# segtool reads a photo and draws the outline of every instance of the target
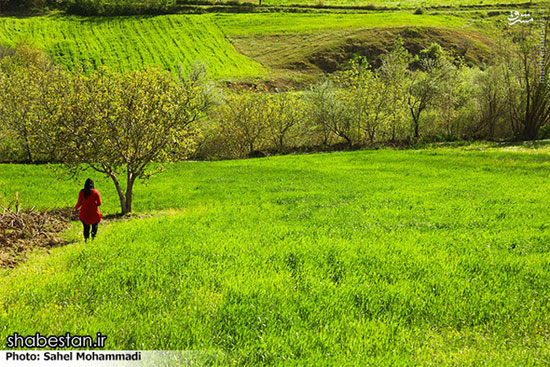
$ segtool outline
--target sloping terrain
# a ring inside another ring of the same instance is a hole
[[[364,56],[375,66],[379,66],[379,56],[391,48],[395,39],[400,36],[404,39],[406,48],[414,55],[433,42],[437,42],[453,54],[462,57],[468,64],[479,65],[490,58],[494,47],[493,40],[474,31],[437,27],[424,27],[406,26],[408,27],[372,28],[353,30],[340,30],[312,33],[241,36],[230,37],[238,51],[239,51],[272,70],[272,74],[282,77],[291,75],[295,78],[307,78],[307,75],[317,75],[324,72],[333,72],[342,68],[351,57],[358,56]]]
[[[136,187],[135,210],[152,217],[122,222],[103,221],[94,243],[82,243],[79,222],[66,236],[75,243],[51,250],[49,254],[37,252],[17,268],[0,272],[0,340],[13,333],[57,335],[67,332],[82,335],[101,333],[107,336],[107,349],[123,349],[217,351],[221,365],[296,365],[457,366],[543,366],[549,364],[550,302],[549,208],[548,150],[519,152],[428,149],[415,151],[367,151],[214,162],[187,162],[169,166],[167,171]],[[0,194],[7,196],[11,190],[21,191],[21,197],[42,206],[71,206],[81,185],[53,179],[54,172],[43,166],[0,165]],[[117,196],[108,180],[97,176],[96,185],[103,195],[106,215],[117,211]]]
[[[436,15],[416,15],[409,12],[374,13],[365,14],[354,13],[348,14],[289,14],[285,13],[249,14],[184,15],[115,17],[94,17],[90,18],[54,16],[23,18],[0,18],[0,43],[13,45],[23,41],[48,51],[56,61],[72,69],[78,66],[88,69],[105,65],[120,71],[138,69],[152,65],[175,71],[181,66],[187,72],[195,61],[205,63],[214,78],[235,79],[254,77],[259,78],[305,79],[313,78],[321,72],[332,72],[353,55],[364,55],[374,62],[378,56],[389,48],[398,35],[404,38],[408,49],[414,53],[434,41],[453,49],[470,63],[478,63],[486,59],[492,47],[491,39],[479,32],[471,19],[446,14]]]
[[[54,59],[72,69],[79,65],[86,69],[105,65],[120,71],[134,70],[153,65],[174,71],[180,66],[187,72],[195,61],[199,61],[207,65],[212,75],[219,78],[263,75],[265,71],[258,63],[237,52],[222,32],[212,21],[210,16],[195,15],[191,16],[168,15],[153,17],[72,17],[56,16],[21,18],[0,18],[0,43],[12,45],[22,41],[46,50],[52,55]]]

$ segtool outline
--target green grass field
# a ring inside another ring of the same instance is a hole
[[[216,351],[222,365],[374,365],[547,366],[550,362],[550,265],[549,149],[511,149],[467,150],[458,148],[405,151],[380,150],[216,162],[187,162],[169,166],[167,171],[136,187],[135,210],[148,217],[126,221],[107,221],[101,225],[99,238],[92,244],[81,243],[78,223],[65,236],[74,242],[46,253],[38,251],[17,268],[0,273],[0,341],[15,331],[23,334],[94,333],[99,331],[108,336],[107,349],[159,349]],[[43,166],[0,165],[0,192],[8,199],[17,190],[26,202],[43,208],[73,206],[84,175],[77,182],[56,180],[52,171]],[[109,181],[93,176],[104,200],[104,214],[117,212],[117,198]]]
[[[146,66],[156,65],[168,70],[177,70],[180,64],[186,72],[194,62],[199,61],[207,65],[213,77],[234,77],[256,75],[263,75],[266,71],[260,64],[237,52],[210,16],[184,16],[170,15],[155,17],[103,17],[91,18],[54,16],[23,18],[0,18],[0,43],[12,45],[24,41],[32,45],[46,50],[58,62],[65,65],[70,69],[80,65],[87,69],[105,65],[119,71],[140,69]]]
[[[262,4],[267,5],[294,5],[317,6],[357,7],[371,7],[397,9],[409,9],[439,7],[451,8],[468,7],[479,7],[502,6],[520,4],[529,4],[529,2],[524,0],[262,0]],[[541,6],[549,3],[545,0],[533,1],[533,4]],[[258,3],[258,0],[240,0],[244,2]]]
[[[45,50],[58,62],[73,70],[78,64],[87,69],[105,65],[120,71],[140,69],[146,66],[154,65],[171,70],[177,70],[180,64],[187,72],[195,61],[200,61],[207,65],[212,76],[217,78],[236,79],[246,77],[264,77],[287,60],[301,62],[309,57],[310,47],[304,47],[296,37],[317,37],[316,44],[320,46],[332,44],[342,38],[339,33],[373,29],[383,29],[412,25],[416,27],[436,27],[459,31],[476,28],[480,25],[466,18],[447,15],[415,15],[410,12],[394,12],[396,13],[348,14],[291,14],[279,13],[235,14],[175,15],[148,17],[99,17],[91,18],[58,16],[49,16],[22,18],[6,17],[0,19],[0,44],[14,45],[23,41]],[[279,35],[281,39],[264,39]],[[252,52],[247,51],[246,45],[252,46]]]
[[[466,23],[466,19],[448,15],[415,15],[409,12],[389,12],[391,13],[349,14],[332,14],[328,13],[320,14],[267,13],[253,14],[219,14],[215,16],[215,23],[219,25],[226,35],[234,36],[270,34],[311,33],[328,30],[359,29],[379,27],[392,27],[408,25],[427,26],[463,27]]]

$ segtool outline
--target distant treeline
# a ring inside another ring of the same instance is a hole
[[[499,46],[501,53],[495,56],[493,63],[482,68],[465,66],[460,59],[451,56],[438,45],[433,44],[413,57],[405,50],[402,40],[398,39],[391,50],[382,57],[381,66],[375,70],[364,57],[354,59],[341,71],[329,75],[304,90],[275,93],[258,87],[226,90],[219,88],[200,65],[195,66],[191,74],[177,77],[174,85],[191,81],[200,114],[192,141],[194,159],[217,159],[259,156],[311,150],[352,149],[389,144],[407,145],[422,142],[446,141],[459,139],[526,140],[550,137],[550,77],[550,58],[541,61],[537,35],[524,34]],[[115,87],[136,76],[132,73],[122,74],[100,70],[89,77],[83,77],[81,72],[68,73],[58,68],[37,51],[25,48],[0,50],[0,88],[4,91],[0,103],[0,161],[55,161],[55,145],[49,154],[46,150],[35,151],[35,146],[45,139],[35,138],[52,121],[52,106],[64,99],[66,106],[58,111],[78,110],[82,121],[97,118],[98,127],[108,118],[110,128],[135,115],[124,116],[119,108],[101,107],[100,117],[83,102],[77,90],[85,90],[92,101],[103,100],[110,106],[113,93],[98,88],[96,79]],[[135,87],[134,95],[139,96],[148,91],[139,89],[153,87],[155,79]],[[159,71],[143,71],[139,77],[145,79],[157,75]],[[67,100],[67,89],[74,90],[75,99]],[[84,80],[84,84],[74,88],[75,80]],[[175,77],[163,71],[165,79]],[[169,102],[176,110],[179,102]],[[57,85],[57,89],[45,88],[49,85]],[[179,97],[179,92],[165,91]]]
[[[252,2],[239,0],[0,0],[0,12],[19,12],[23,13],[40,12],[51,10],[61,10],[71,14],[87,16],[100,15],[127,15],[175,13],[184,11],[191,12],[220,12],[244,12],[267,11],[304,12],[307,8],[350,10],[388,10],[401,8],[402,4],[396,1],[394,5],[369,3],[357,5],[343,1],[336,4],[324,4],[322,0],[313,0],[309,3],[303,3],[299,0],[294,3],[270,3],[271,9],[262,6],[262,0]],[[499,5],[490,3],[484,4],[474,4],[470,0],[465,4],[455,3],[460,7],[478,8]],[[516,4],[512,0],[511,4],[500,4],[509,7],[532,6],[533,3]],[[424,8],[420,7],[415,9],[415,14],[424,14]],[[450,8],[449,4],[437,4],[437,7]],[[430,7],[432,5],[423,2],[422,5]],[[201,8],[200,5],[208,5]]]
[[[213,9],[201,8],[197,5],[216,5],[216,11],[238,12],[249,11],[253,11],[255,8],[254,4],[246,2],[243,3],[237,0],[216,1],[212,0],[102,0],[0,0],[0,12],[9,12],[28,13],[41,12],[49,10],[60,10],[70,14],[89,16],[101,15],[106,16],[137,15],[151,14],[149,15],[175,13],[183,11],[200,12],[211,11]]]
[[[139,14],[153,14],[170,12],[176,9],[177,4],[177,0],[73,0],[0,0],[0,11],[32,12],[47,9],[56,9],[63,10],[71,14],[86,15],[116,15]]]
[[[493,63],[482,68],[465,66],[459,59],[452,57],[437,44],[433,44],[413,57],[404,49],[402,40],[397,40],[391,51],[382,57],[382,65],[374,70],[365,58],[352,59],[346,69],[332,74],[303,91],[287,93],[268,93],[264,90],[246,89],[225,95],[222,101],[210,112],[209,117],[202,126],[203,136],[196,153],[199,158],[234,158],[310,150],[353,149],[390,144],[402,146],[425,142],[463,140],[530,140],[550,137],[550,81],[548,77],[550,69],[550,57],[541,63],[536,37],[525,38],[501,45],[501,54],[496,56]]]

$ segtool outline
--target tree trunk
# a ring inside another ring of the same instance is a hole
[[[30,142],[27,133],[24,134],[25,144],[26,148],[28,157],[30,163],[34,163],[31,149],[30,144]]]
[[[419,137],[419,119],[420,111],[418,111],[418,115],[416,114],[415,113],[414,108],[411,107],[410,110],[413,121],[414,134],[414,138],[418,139]]]
[[[352,141],[351,138],[350,138],[346,135],[345,134],[341,134],[341,136],[345,139],[347,144],[350,149],[353,147]]]
[[[526,140],[534,140],[537,138],[539,127],[536,121],[533,120],[533,116],[529,116],[527,121],[525,121],[524,129],[523,134],[523,138]]]
[[[125,197],[126,213],[130,213],[132,210],[133,187],[136,178],[132,173],[128,173],[127,178],[127,182],[126,193]]]
[[[426,107],[426,104],[422,103],[421,104],[418,109],[416,114],[413,113],[413,117],[415,125],[414,130],[414,137],[417,139],[419,139],[419,130],[420,116]]]
[[[254,143],[253,141],[249,141],[249,153],[252,153],[254,150]]]
[[[110,174],[109,176],[110,176],[114,183],[118,194],[121,206],[121,214],[124,215],[128,213],[128,211],[126,205],[126,199],[119,182],[114,174]]]

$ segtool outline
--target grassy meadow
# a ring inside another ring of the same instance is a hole
[[[176,71],[180,65],[184,71],[189,71],[192,64],[198,61],[207,65],[212,76],[217,78],[262,75],[266,72],[260,64],[237,52],[210,16],[190,15],[169,15],[156,17],[142,16],[120,17],[95,17],[52,16],[21,18],[0,18],[0,43],[12,45],[22,42],[44,49],[58,62],[72,69],[79,66],[89,70],[104,65],[119,71],[129,71],[143,68],[147,66],[158,66],[164,69]]]
[[[345,7],[343,8],[355,7],[369,9],[405,9],[428,8],[464,8],[487,7],[500,7],[520,4],[524,5],[541,6],[549,2],[545,0],[531,1],[519,0],[262,0],[261,3],[264,7],[276,6],[274,7],[286,6],[295,7],[295,6],[324,8],[328,6],[331,7]],[[118,0],[99,0],[98,2],[111,6],[122,3],[127,9],[132,7],[125,5],[129,3],[138,8],[144,5],[150,5],[152,0],[134,0],[130,1]],[[235,5],[235,2],[231,2],[227,0],[210,0],[201,4],[208,5],[218,4],[227,5]],[[183,6],[198,3],[188,0],[176,0],[174,9],[178,10],[178,6]],[[239,0],[238,3],[249,3],[259,5],[259,0]]]
[[[429,365],[494,366],[543,365],[550,364],[550,257],[548,250],[550,235],[548,198],[550,158],[548,149],[511,148],[479,149],[450,148],[407,151],[379,150],[214,162],[186,162],[168,166],[165,172],[136,187],[135,210],[141,216],[127,221],[103,221],[96,242],[83,244],[78,223],[65,235],[71,243],[47,252],[37,251],[16,268],[0,272],[0,340],[16,331],[22,334],[97,333],[107,334],[107,349],[152,349],[214,351],[221,365]],[[45,208],[73,206],[86,173],[76,181],[56,181],[54,172],[44,166],[0,165],[0,194],[9,199],[16,190],[27,203]],[[111,215],[118,210],[116,194],[108,181],[93,174],[104,201],[103,212]]]
[[[377,8],[402,9],[431,8],[449,8],[472,7],[483,7],[502,6],[530,3],[523,0],[262,0],[262,5],[272,5],[276,6],[281,5],[287,6],[291,5],[312,6],[358,7]],[[533,5],[539,5],[549,4],[546,0],[533,1]],[[258,3],[258,0],[240,0],[243,2]]]
[[[219,14],[214,17],[215,21],[225,33],[231,36],[300,33],[312,33],[329,30],[358,29],[381,27],[393,27],[409,25],[424,26],[440,26],[460,28],[467,24],[467,19],[450,15],[429,15],[419,16],[409,12],[379,12],[363,14],[359,13],[339,14],[323,13],[317,14],[270,13],[250,14]]]
[[[266,77],[271,71],[282,68],[280,64],[297,63],[306,62],[311,55],[311,46],[337,45],[347,39],[340,34],[372,29],[388,29],[407,26],[440,28],[454,32],[461,32],[465,29],[474,30],[480,27],[483,21],[443,14],[417,16],[410,12],[395,12],[391,13],[307,14],[267,13],[141,16],[113,17],[84,17],[53,15],[23,18],[9,17],[0,18],[0,44],[14,45],[23,42],[45,50],[59,63],[72,70],[78,66],[91,70],[104,65],[119,71],[130,71],[154,65],[169,70],[177,70],[181,66],[184,71],[189,71],[192,64],[198,61],[207,65],[211,76],[215,78],[234,79],[253,77]],[[377,43],[377,38],[364,36],[371,43]],[[394,35],[386,36],[392,43]],[[312,37],[316,38],[314,43],[310,42]]]

